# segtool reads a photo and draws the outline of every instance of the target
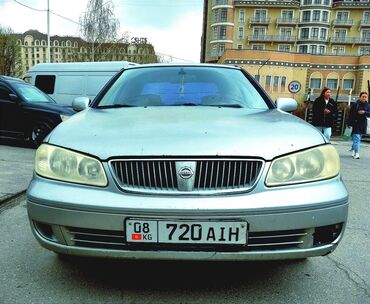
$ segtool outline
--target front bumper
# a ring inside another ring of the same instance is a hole
[[[339,177],[331,180],[291,187],[282,187],[278,189],[256,189],[251,193],[236,195],[208,197],[175,197],[132,195],[109,189],[100,189],[73,185],[35,177],[28,190],[27,207],[33,233],[43,247],[56,252],[75,255],[135,259],[174,259],[197,260],[262,260],[293,259],[324,255],[333,251],[343,236],[348,212],[348,192]],[[248,222],[248,245],[236,248],[222,247],[206,247],[179,245],[174,247],[163,245],[135,246],[125,242],[124,220],[133,217],[137,218],[175,220],[229,220],[238,219]]]

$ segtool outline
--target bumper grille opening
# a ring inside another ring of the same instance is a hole
[[[343,226],[342,222],[341,224],[337,224],[333,225],[318,227],[315,228],[314,237],[314,246],[317,246],[329,244],[335,241],[339,236],[342,230]]]
[[[39,222],[33,221],[35,228],[39,234],[43,236],[45,238],[51,241],[55,241],[55,237],[54,239],[53,234],[52,226],[50,225]]]
[[[124,231],[113,231],[81,228],[67,227],[68,232],[65,236],[69,238],[68,243],[80,247],[105,249],[120,250],[157,250],[180,251],[220,251],[224,252],[233,251],[261,251],[282,250],[312,248],[312,228],[305,229],[277,231],[259,232],[249,232],[248,237],[248,242],[247,246],[241,246],[209,245],[201,244],[197,245],[193,244],[130,244],[125,241]],[[322,239],[325,234],[320,233]],[[327,231],[321,229],[319,231]],[[316,242],[316,246],[320,245]]]

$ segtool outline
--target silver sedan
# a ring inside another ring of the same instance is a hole
[[[288,113],[296,108],[296,101],[282,97],[274,103],[249,74],[240,68],[220,65],[145,65],[132,67],[122,71],[108,83],[91,104],[86,97],[74,100],[74,109],[82,111],[57,127],[36,151],[35,173],[27,193],[27,207],[32,230],[35,237],[43,247],[61,254],[138,259],[263,260],[303,258],[328,254],[334,250],[343,236],[348,213],[348,193],[341,179],[339,157],[334,147],[314,128],[302,120]]]

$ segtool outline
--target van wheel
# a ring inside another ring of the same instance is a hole
[[[46,123],[42,122],[37,122],[32,128],[30,133],[29,138],[31,146],[35,147],[36,149],[41,144],[43,140],[46,136],[51,130],[51,129]]]

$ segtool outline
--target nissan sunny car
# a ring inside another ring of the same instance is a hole
[[[35,173],[27,193],[27,208],[33,234],[42,246],[59,254],[136,259],[231,260],[257,260],[298,259],[328,254],[336,248],[344,233],[348,209],[348,193],[341,179],[339,157],[334,147],[313,127],[287,112],[295,110],[296,102],[288,98],[280,98],[274,103],[249,74],[238,67],[200,64],[188,65],[168,65],[161,64],[130,67],[116,75],[103,89],[89,106],[86,98],[75,99],[74,110],[83,110],[52,131],[36,152]]]

